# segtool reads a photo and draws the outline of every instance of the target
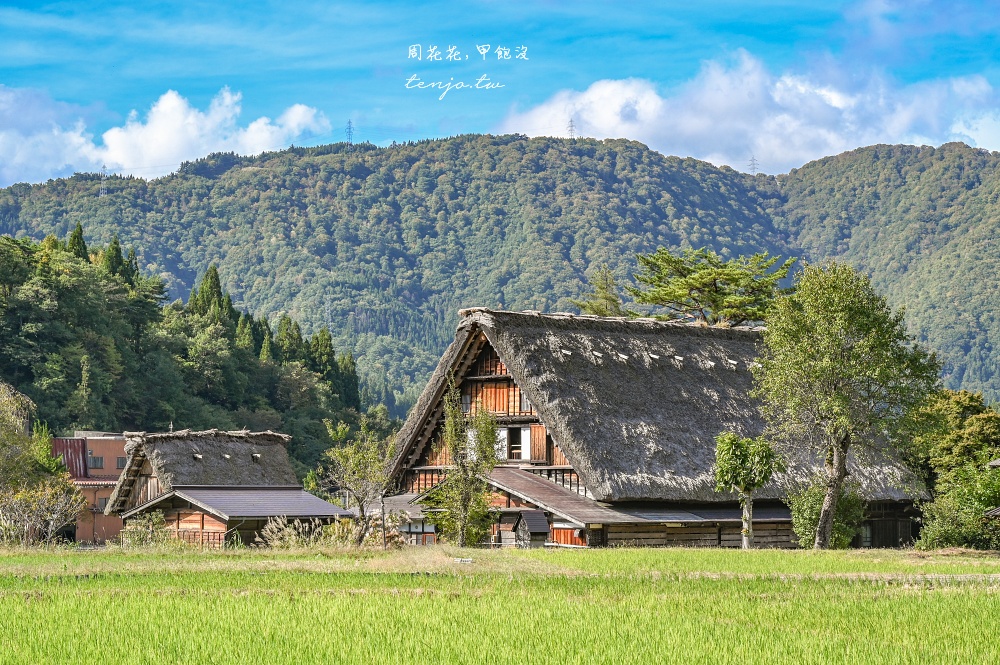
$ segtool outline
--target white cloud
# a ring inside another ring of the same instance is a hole
[[[242,154],[252,154],[275,149],[330,131],[330,123],[319,110],[299,104],[288,107],[275,121],[263,116],[244,126],[239,124],[241,95],[223,87],[205,111],[197,109],[176,91],[167,91],[151,107],[144,117],[133,111],[124,125],[105,131],[99,144],[87,130],[80,109],[57,102],[36,91],[0,87],[0,187],[18,181],[35,182],[80,171],[95,171],[105,163],[110,170],[151,178],[175,171],[182,161],[200,158],[211,152],[232,151]]]
[[[579,135],[601,138],[632,138],[662,152],[696,158],[744,169],[752,153],[770,173],[787,171],[810,160],[875,143],[940,143],[951,140],[966,140],[982,147],[1000,149],[997,139],[997,94],[983,77],[975,76],[925,82],[906,86],[896,85],[874,73],[861,78],[830,70],[824,77],[794,73],[771,74],[759,60],[741,50],[730,63],[708,62],[696,78],[665,95],[652,82],[639,79],[599,80],[583,91],[561,91],[533,109],[509,112],[500,130],[535,135],[565,136],[571,117]]]
[[[0,85],[0,186],[19,181],[38,181],[71,172],[77,164],[84,168],[91,168],[100,161],[98,151],[80,118],[84,110],[56,102],[38,91],[12,88]]]

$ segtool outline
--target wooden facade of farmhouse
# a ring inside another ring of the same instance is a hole
[[[438,444],[443,420],[442,400],[450,379],[459,389],[465,413],[487,408],[499,422],[498,465],[488,479],[500,517],[492,532],[494,545],[517,544],[514,525],[522,514],[544,515],[549,525],[543,543],[553,546],[667,545],[740,547],[740,510],[735,495],[715,492],[713,473],[715,435],[727,430],[750,436],[759,434],[764,424],[749,397],[759,334],[751,329],[717,329],[670,322],[466,309],[455,338],[398,436],[394,470],[404,494],[396,502],[407,507],[416,544],[427,541],[428,525],[418,504],[420,495],[439,483],[451,463]],[[904,468],[887,457],[874,464],[849,463],[866,496],[884,509],[877,522],[868,523],[864,546],[898,546],[912,539],[908,510],[915,496]],[[821,460],[792,460],[787,471],[762,490],[755,504],[755,542],[760,547],[794,547],[790,513],[782,501],[788,489],[808,479],[820,468]],[[531,541],[538,546],[539,530]]]

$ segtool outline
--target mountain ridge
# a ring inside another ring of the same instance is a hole
[[[1000,155],[956,144],[933,147],[872,146],[817,160],[781,176],[750,175],[696,160],[662,155],[635,141],[465,135],[383,148],[343,144],[293,149],[251,157],[220,153],[185,164],[175,174],[151,181],[109,177],[100,197],[100,175],[89,174],[0,190],[0,232],[39,238],[51,232],[63,238],[79,220],[90,241],[106,242],[117,232],[125,246],[136,246],[144,270],[164,277],[173,296],[183,296],[211,264],[218,265],[223,284],[240,307],[274,318],[285,312],[302,322],[305,333],[330,323],[339,349],[355,353],[369,401],[388,401],[398,414],[412,403],[454,331],[458,308],[475,305],[547,311],[571,309],[591,270],[606,262],[622,283],[635,271],[635,254],[665,247],[710,247],[730,257],[762,250],[819,261],[839,257],[865,270],[894,306],[907,306],[913,333],[942,355],[946,385],[983,391],[992,401],[1000,397],[995,352],[1000,301],[969,280],[985,286],[1000,267],[1000,248],[991,246],[1000,217]]]

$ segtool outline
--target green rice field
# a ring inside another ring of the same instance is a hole
[[[0,551],[0,663],[855,663],[1000,663],[1000,555],[959,552],[867,551],[830,552],[645,549],[493,551],[428,547],[389,552],[304,551],[300,552],[236,551],[232,552]]]

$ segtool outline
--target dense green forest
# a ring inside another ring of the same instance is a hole
[[[185,296],[212,264],[217,266],[222,289],[231,294],[235,307],[277,324],[283,315],[299,322],[307,335],[330,327],[333,347],[356,356],[365,404],[385,403],[399,416],[411,405],[455,329],[458,308],[475,305],[549,311],[571,310],[592,271],[607,263],[620,284],[632,284],[637,255],[664,247],[709,247],[726,257],[762,251],[814,260],[840,256],[868,273],[893,306],[905,306],[914,333],[942,355],[948,387],[983,391],[991,402],[1000,397],[994,345],[1000,306],[993,287],[1000,257],[994,237],[1000,224],[1000,156],[953,143],[941,147],[875,146],[813,162],[782,176],[748,175],[695,160],[664,156],[632,141],[471,135],[388,147],[343,144],[286,150],[253,157],[219,154],[182,165],[177,173],[152,181],[110,177],[101,196],[101,176],[90,174],[0,190],[0,233],[39,239],[51,233],[63,239],[81,222],[89,243],[107,245],[116,234],[138,253],[137,270],[160,278],[172,298]]]
[[[116,236],[107,246],[90,251],[78,225],[66,243],[51,235],[41,242],[0,236],[0,376],[35,402],[38,414],[56,433],[83,430],[133,430],[166,431],[169,427],[276,430],[294,435],[290,451],[301,472],[314,467],[323,451],[332,445],[322,419],[327,418],[357,424],[360,405],[359,384],[351,354],[336,354],[329,330],[321,328],[309,338],[302,336],[299,324],[286,315],[279,318],[274,333],[266,319],[238,312],[221,286],[216,268],[210,267],[185,304],[180,300],[164,305],[166,287],[159,277],[144,275],[133,252],[124,253]]]

